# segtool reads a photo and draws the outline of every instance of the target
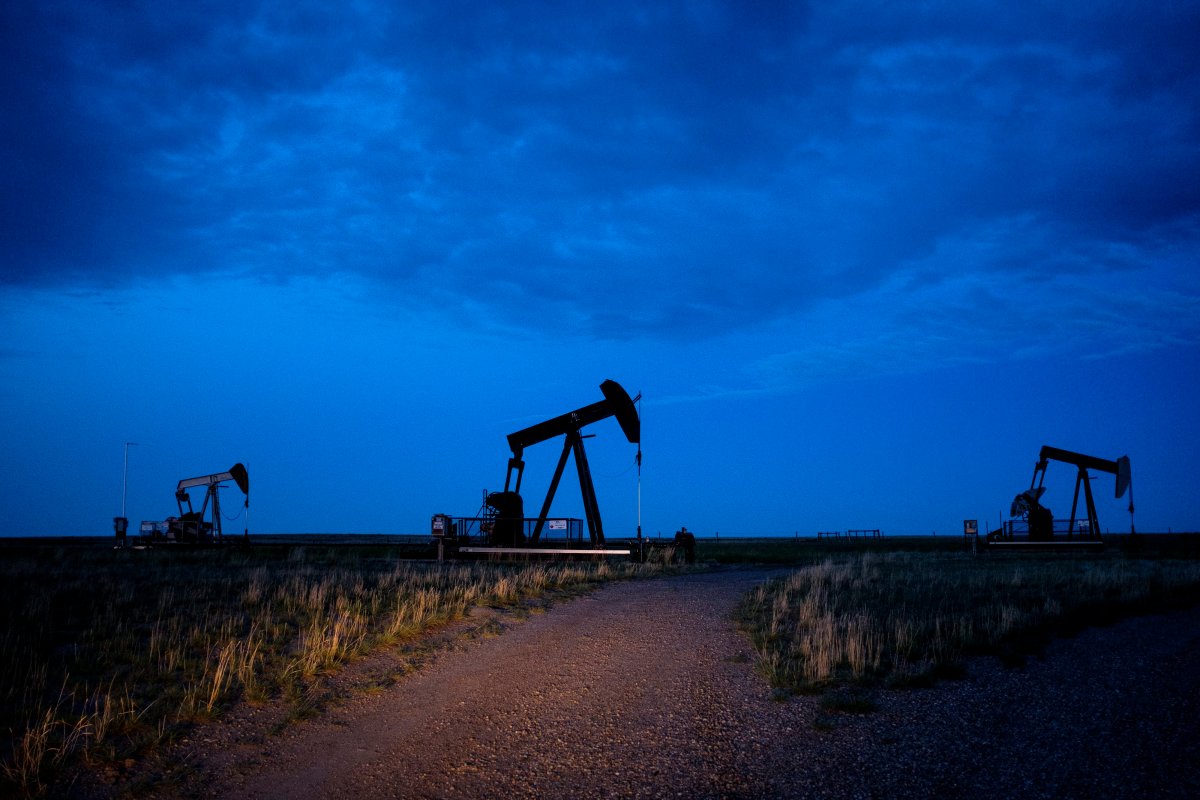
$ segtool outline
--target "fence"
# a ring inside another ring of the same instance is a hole
[[[830,537],[839,538],[843,536],[852,538],[865,537],[879,538],[883,536],[881,529],[849,529],[844,534],[839,531],[819,531],[817,534],[817,539]]]
[[[1066,538],[1099,539],[1100,534],[1091,530],[1089,522],[1085,520],[1076,520],[1073,529],[1069,520],[1053,520],[1052,531],[1054,537],[1062,536]],[[1000,536],[1005,539],[1028,539],[1030,534],[1028,521],[1022,519],[1005,521]]]
[[[539,541],[548,543],[581,544],[584,540],[584,529],[583,520],[575,518],[547,518],[540,535]],[[471,542],[484,542],[488,540],[493,519],[485,517],[453,517],[454,530],[460,543]],[[536,526],[537,518],[523,518],[523,531],[527,540],[531,537]]]

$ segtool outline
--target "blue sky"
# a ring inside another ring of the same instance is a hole
[[[0,470],[0,535],[106,533],[121,504],[123,443],[131,440],[127,513],[135,521],[174,514],[174,482],[244,462],[251,472],[251,532],[426,532],[431,513],[475,514],[482,490],[502,488],[510,431],[595,401],[606,377],[643,396],[643,529],[785,533],[879,527],[890,533],[959,533],[964,517],[996,526],[1045,443],[1104,457],[1131,456],[1140,531],[1200,527],[1200,423],[1193,404],[1200,382],[1200,17],[1197,5],[926,3],[608,3],[598,10],[544,3],[10,3],[0,9],[0,202]],[[587,442],[607,534],[622,535],[637,526],[635,451],[610,419]],[[527,450],[526,507],[539,505],[560,446],[551,442]],[[1102,526],[1127,530],[1128,516],[1105,475],[1098,482]],[[1056,464],[1046,504],[1065,517],[1075,476]],[[570,472],[554,511],[582,515]]]

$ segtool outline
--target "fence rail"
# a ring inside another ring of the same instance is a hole
[[[584,528],[582,519],[572,518],[547,518],[540,535],[540,541],[565,544],[580,543],[584,542]],[[493,520],[486,517],[451,517],[457,537],[460,541],[488,540],[491,531],[489,527]],[[537,518],[523,518],[523,531],[526,539],[531,537],[537,522]]]
[[[1054,520],[1052,526],[1053,537],[1076,538],[1088,540],[1101,538],[1099,531],[1093,532],[1087,520],[1076,520],[1073,528],[1068,520]],[[1028,539],[1030,535],[1028,520],[1009,520],[1004,522],[1000,535],[1003,539]]]

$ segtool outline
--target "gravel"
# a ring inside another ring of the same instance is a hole
[[[278,735],[266,734],[268,711],[251,709],[205,729],[173,755],[188,765],[182,783],[160,785],[160,795],[259,799],[301,797],[354,798],[901,798],[1145,798],[1200,798],[1200,609],[1129,620],[1051,643],[1044,654],[1019,668],[1004,667],[993,659],[972,660],[966,678],[921,690],[876,691],[877,711],[861,714],[828,710],[817,697],[778,698],[754,670],[752,649],[731,618],[741,594],[777,572],[759,569],[726,569],[670,578],[612,584],[523,620],[507,617],[503,635],[473,639],[433,658],[425,667],[376,694],[359,693]]]

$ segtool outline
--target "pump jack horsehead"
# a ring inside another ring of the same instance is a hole
[[[569,456],[574,456],[591,544],[594,548],[604,546],[604,536],[598,504],[583,442],[582,427],[614,416],[631,444],[640,444],[640,421],[635,402],[617,382],[606,379],[600,386],[604,399],[513,433],[507,437],[512,455],[509,459],[504,491],[489,494],[486,502],[496,513],[491,544],[503,546],[537,545],[548,516],[552,502]],[[561,435],[565,437],[563,448],[533,531],[526,542],[524,531],[523,502],[520,493],[524,467],[523,452],[525,448]]]

